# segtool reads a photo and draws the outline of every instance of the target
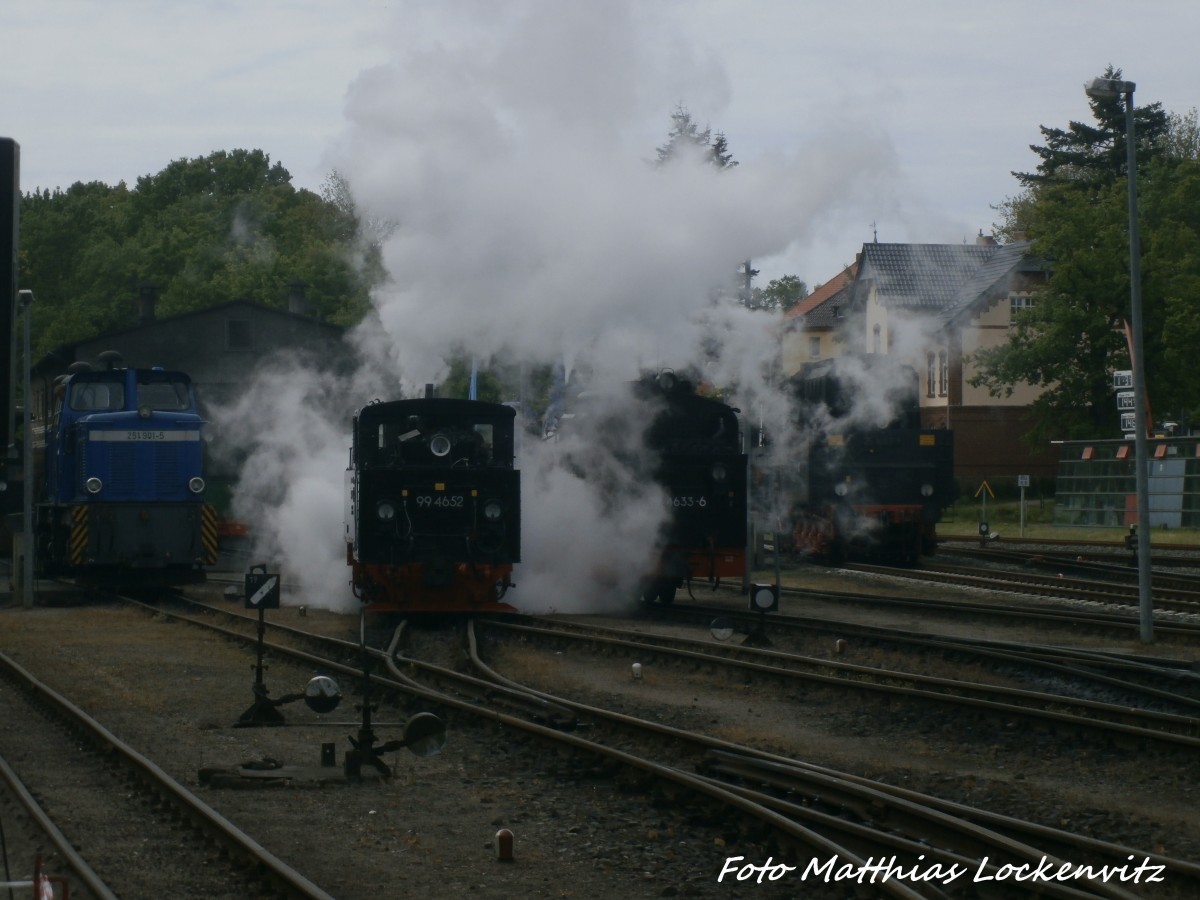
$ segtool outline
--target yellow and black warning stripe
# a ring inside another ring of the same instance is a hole
[[[71,566],[81,566],[85,562],[89,538],[89,507],[80,505],[72,508],[71,515],[70,548],[69,558]]]
[[[210,504],[204,504],[202,508],[201,523],[201,534],[205,555],[205,564],[210,565],[217,563],[218,551],[217,514],[215,507]]]

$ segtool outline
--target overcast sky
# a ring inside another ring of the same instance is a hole
[[[961,243],[991,229],[994,205],[1017,191],[1010,171],[1034,169],[1038,127],[1089,118],[1082,84],[1112,62],[1137,84],[1136,100],[1183,113],[1200,103],[1200,4],[1190,0],[1011,0],[1005,3],[857,0],[835,3],[734,0],[629,3],[622,0],[343,0],[265,0],[187,4],[166,0],[41,0],[0,6],[5,64],[0,69],[0,134],[20,142],[22,189],[65,187],[77,181],[133,182],[177,159],[237,148],[262,149],[291,172],[296,186],[317,190],[333,167],[376,191],[387,172],[369,148],[391,154],[386,136],[408,130],[416,142],[430,125],[460,114],[467,127],[434,132],[442,158],[456,160],[454,141],[473,141],[472,102],[497,104],[491,121],[541,143],[579,127],[615,153],[650,158],[666,137],[671,109],[683,103],[701,123],[724,132],[741,172],[801,171],[795,180],[777,179],[785,203],[795,191],[796,218],[783,217],[736,252],[754,256],[765,277],[794,273],[813,286],[833,276],[876,231],[880,241]],[[445,73],[482,62],[463,85],[452,86]],[[439,72],[426,85],[421,75],[424,58]],[[748,189],[745,202],[762,204],[762,194]]]

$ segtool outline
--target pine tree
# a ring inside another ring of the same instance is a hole
[[[657,158],[656,164],[660,167],[677,160],[681,154],[687,153],[706,160],[719,169],[731,168],[737,165],[728,149],[727,139],[723,132],[717,132],[715,137],[708,126],[701,130],[686,107],[679,105],[671,115],[671,126],[666,144],[656,148]]]

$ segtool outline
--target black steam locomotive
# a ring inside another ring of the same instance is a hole
[[[512,566],[520,560],[520,477],[514,465],[515,411],[506,405],[481,401],[429,397],[368,404],[354,416],[347,482],[346,540],[353,592],[372,612],[456,612],[513,611],[503,600],[512,583]]]
[[[793,514],[793,536],[798,550],[831,562],[862,558],[909,565],[936,551],[936,525],[957,494],[953,473],[953,431],[921,427],[918,376],[914,369],[877,354],[826,360],[806,366],[788,382],[797,406],[800,426],[817,431],[800,466],[803,482]]]
[[[748,456],[744,451],[737,410],[722,401],[699,394],[692,382],[669,371],[644,377],[633,385],[637,400],[653,405],[654,415],[643,439],[654,466],[652,478],[665,489],[671,514],[661,536],[657,565],[644,579],[640,595],[645,602],[673,603],[678,588],[698,581],[714,585],[724,578],[742,580],[746,572]]]

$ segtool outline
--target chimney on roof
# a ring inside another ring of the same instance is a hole
[[[142,281],[138,287],[138,321],[141,326],[155,321],[155,309],[158,291],[157,285],[151,281]]]
[[[301,279],[295,279],[288,282],[288,311],[293,314],[305,316],[309,315],[308,304],[306,297],[307,282]]]
[[[977,245],[988,246],[997,244],[995,237],[991,235],[984,235],[981,228],[975,242]]]

